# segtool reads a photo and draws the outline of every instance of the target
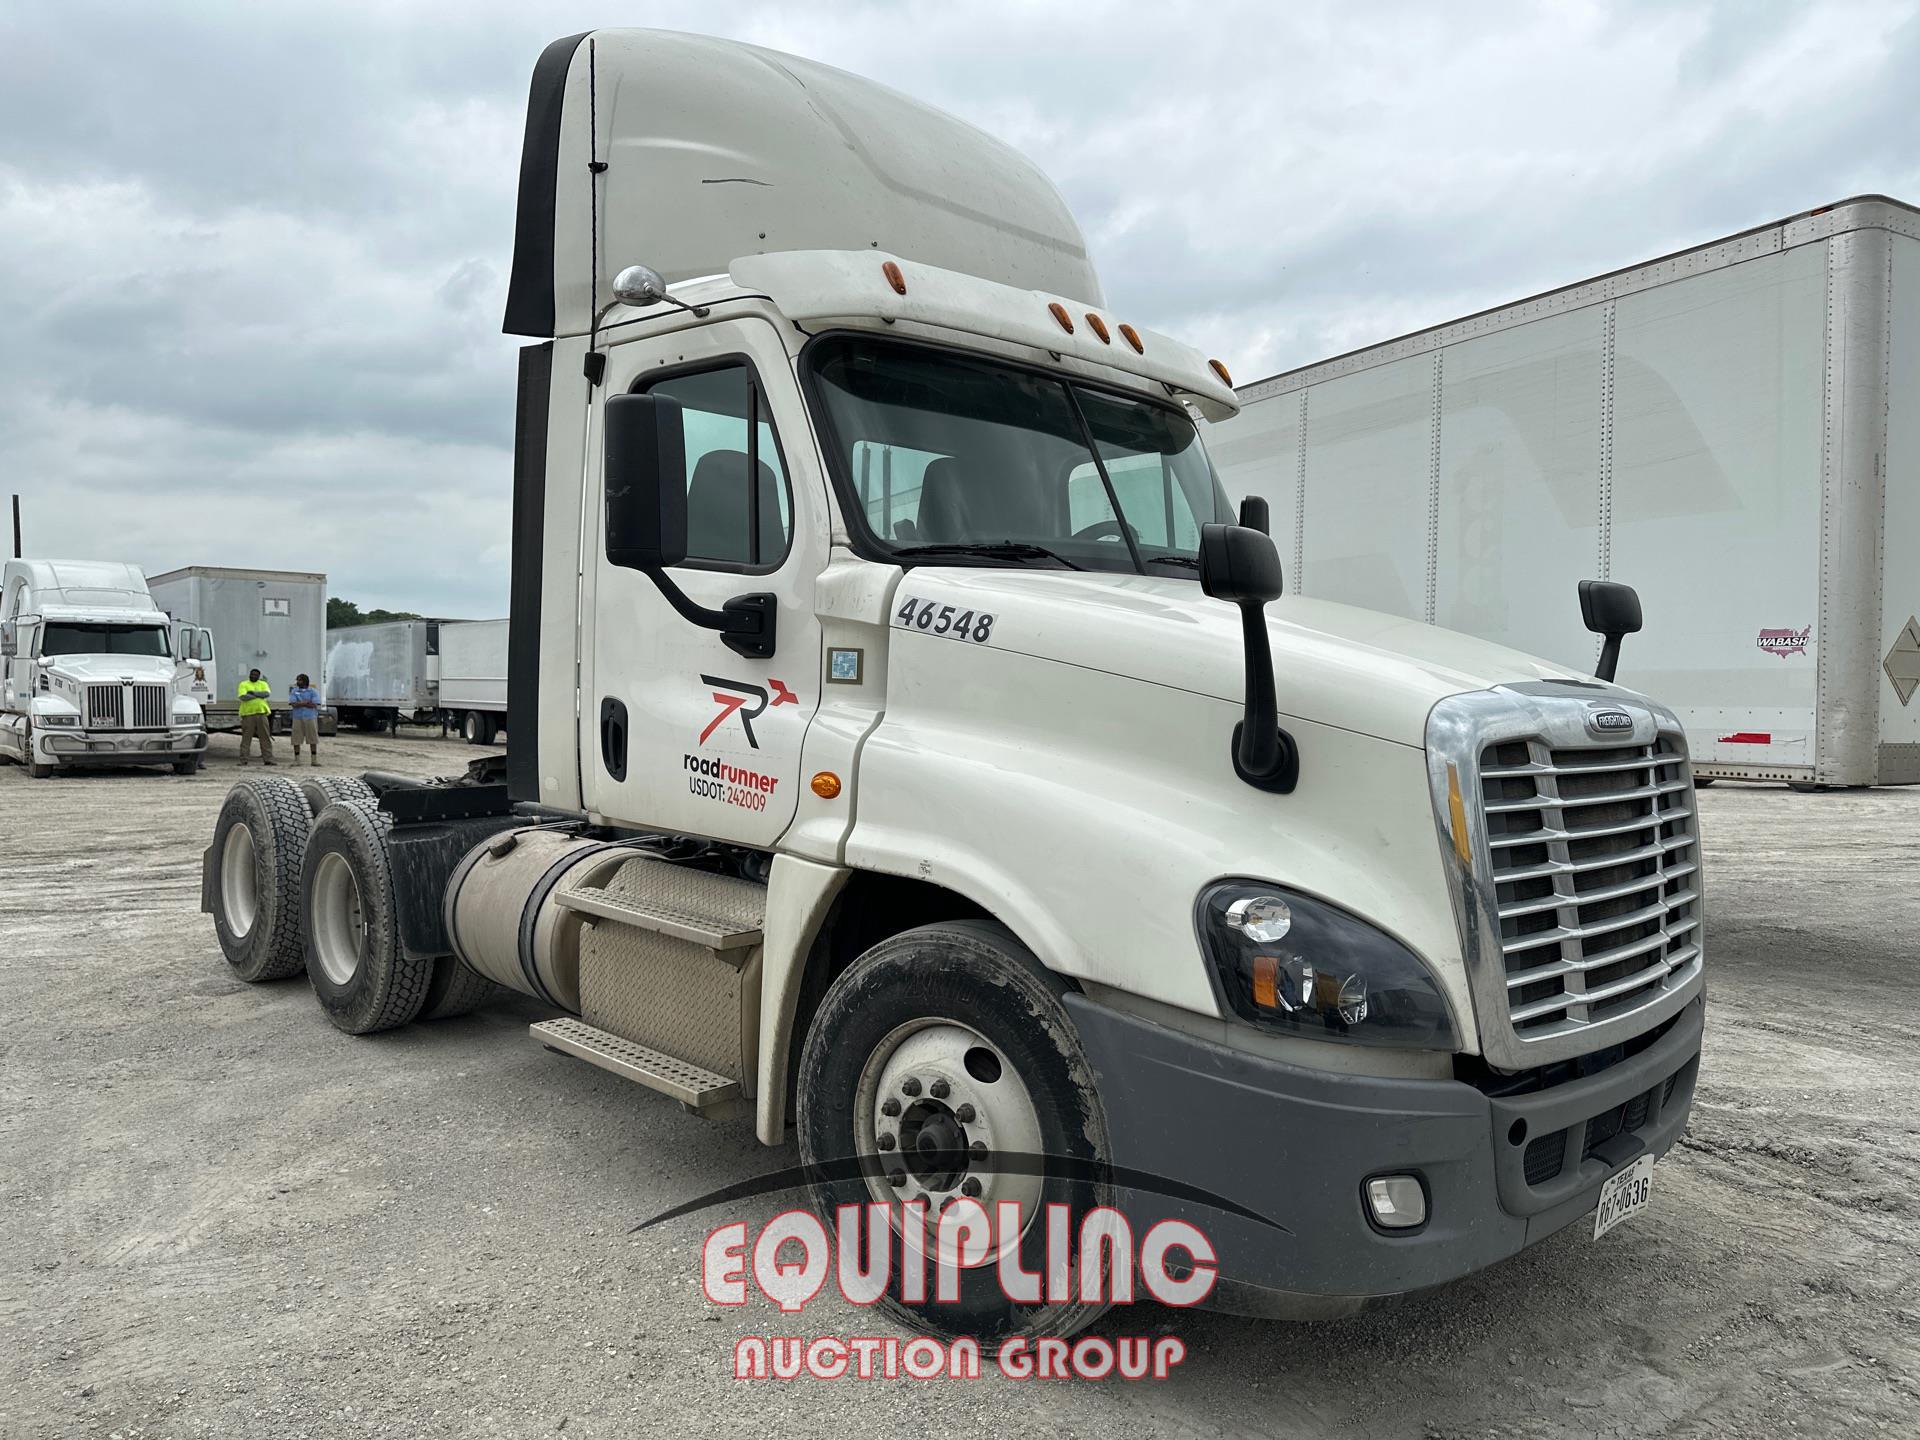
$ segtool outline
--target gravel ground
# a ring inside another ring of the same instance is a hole
[[[197,899],[199,857],[231,779],[235,742],[220,737],[201,776],[101,773],[39,782],[0,766],[0,963],[10,1015],[0,1082],[5,1224],[0,1234],[0,1431],[8,1436],[829,1434],[1549,1436],[1920,1434],[1920,1020],[1920,791],[1809,795],[1723,784],[1703,794],[1710,908],[1710,1031],[1692,1133],[1658,1171],[1652,1209],[1593,1245],[1580,1224],[1509,1263],[1440,1292],[1342,1323],[1294,1326],[1154,1310],[1129,1322],[1182,1337],[1189,1357],[1167,1382],[734,1382],[735,1334],[878,1333],[885,1323],[836,1303],[785,1325],[771,1308],[719,1311],[702,1299],[697,1272],[701,1217],[630,1236],[638,1219],[775,1162],[741,1126],[720,1125],[526,1040],[539,1007],[512,1001],[467,1018],[354,1041],[325,1024],[303,979],[253,988],[231,979]],[[427,734],[327,743],[325,769],[452,773],[475,752]]]

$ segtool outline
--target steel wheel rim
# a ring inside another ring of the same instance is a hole
[[[881,1040],[860,1070],[853,1109],[854,1152],[871,1161],[864,1178],[873,1200],[898,1204],[920,1199],[927,1204],[926,1225],[920,1234],[894,1220],[906,1243],[929,1250],[942,1208],[963,1195],[983,1206],[994,1231],[978,1266],[991,1265],[1002,1252],[1017,1245],[1037,1216],[1045,1175],[1002,1173],[991,1168],[994,1154],[1041,1155],[1043,1142],[1039,1115],[1028,1086],[1001,1049],[967,1024],[941,1017],[923,1017],[897,1027]],[[1001,1201],[1017,1201],[1021,1224],[1016,1234],[1000,1232],[996,1206]],[[886,1113],[888,1102],[897,1104],[898,1114]]]
[[[220,871],[222,904],[229,933],[237,940],[243,940],[252,930],[258,914],[258,892],[253,837],[249,826],[237,822],[228,831],[222,850]]]
[[[359,967],[365,927],[359,886],[350,866],[340,854],[329,852],[320,857],[314,875],[311,929],[316,955],[323,973],[334,984],[343,986],[350,982]]]

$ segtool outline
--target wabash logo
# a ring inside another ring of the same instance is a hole
[[[1787,628],[1764,628],[1760,630],[1756,641],[1757,647],[1780,658],[1806,654],[1812,626],[1797,631]]]
[[[767,710],[788,703],[798,704],[798,696],[777,679],[770,679],[771,693],[758,685],[702,674],[703,682],[714,687],[712,698],[720,709],[699,735],[698,743],[704,745],[710,736],[730,717],[737,715],[746,738],[752,748],[760,748],[751,723]]]

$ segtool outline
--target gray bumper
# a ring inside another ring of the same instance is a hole
[[[1494,1098],[1466,1083],[1348,1076],[1279,1063],[1203,1041],[1070,994],[1065,998],[1096,1072],[1107,1114],[1114,1165],[1191,1185],[1271,1219],[1282,1229],[1141,1188],[1119,1192],[1137,1236],[1158,1218],[1181,1217],[1199,1226],[1217,1248],[1222,1278],[1213,1300],[1220,1308],[1304,1317],[1346,1314],[1378,1299],[1441,1284],[1502,1260],[1593,1210],[1602,1181],[1641,1153],[1664,1154],[1680,1136],[1690,1112],[1704,1023],[1704,999],[1689,1005],[1653,1044],[1599,1072],[1528,1094]],[[1363,1206],[1362,1185],[1371,1176],[1418,1173],[1428,1194],[1429,1219],[1418,1231],[1390,1234],[1374,1229]]]
[[[42,732],[35,737],[45,762],[57,762],[60,766],[91,765],[115,766],[168,763],[202,755],[208,747],[207,731],[198,730],[191,732],[160,732],[132,735],[63,733],[58,731]]]

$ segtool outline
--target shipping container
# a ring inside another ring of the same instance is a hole
[[[325,652],[326,578],[324,573],[202,566],[189,566],[148,577],[148,586],[157,606],[169,616],[177,635],[183,627],[203,629],[212,637],[214,683],[205,708],[209,729],[238,729],[236,690],[252,668],[258,668],[272,687],[276,729],[286,728],[287,691],[301,672],[316,681],[322,675]],[[323,731],[331,728],[331,718],[323,715]]]
[[[1920,211],[1882,196],[1858,197],[1242,387],[1240,415],[1210,428],[1210,448],[1230,492],[1265,497],[1292,593],[1361,605],[1485,637],[1591,671],[1598,643],[1581,626],[1575,581],[1606,577],[1638,588],[1647,628],[1626,641],[1618,679],[1672,706],[1686,722],[1697,774],[1825,785],[1920,783],[1920,568]]]

